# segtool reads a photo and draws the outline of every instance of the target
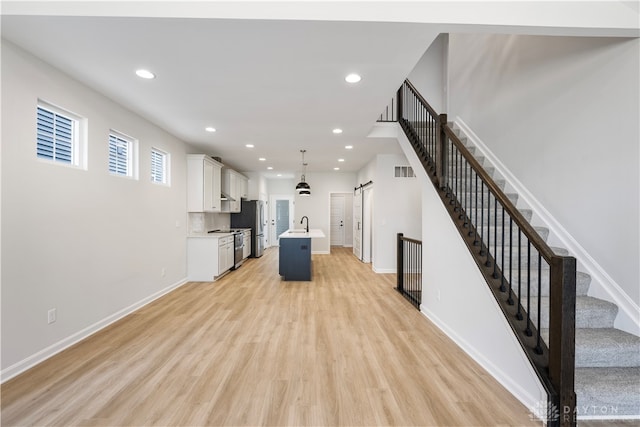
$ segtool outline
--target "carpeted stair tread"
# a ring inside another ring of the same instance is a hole
[[[640,337],[615,328],[577,328],[575,334],[575,345],[576,367],[635,367],[640,366]],[[542,329],[541,334],[546,343],[548,341],[548,329]]]
[[[575,385],[578,419],[596,418],[607,419],[630,418],[640,420],[640,337],[612,327],[619,309],[615,304],[587,295],[591,282],[591,275],[577,270],[576,275]],[[537,316],[537,300],[541,303],[541,328],[548,328],[549,311],[549,292],[550,270],[545,260],[541,264],[540,290],[538,288],[538,252],[532,247],[531,253],[531,272],[526,271],[527,258],[526,254],[527,240],[523,235],[521,241],[517,241],[517,230],[512,236],[513,253],[506,247],[504,264],[502,263],[501,244],[503,240],[508,245],[510,239],[508,215],[502,224],[500,203],[495,211],[494,198],[488,198],[485,186],[484,201],[480,202],[480,191],[477,204],[475,182],[470,185],[458,187],[458,200],[462,201],[485,244],[490,238],[490,251],[495,253],[498,267],[504,265],[505,276],[512,281],[515,294],[517,290],[519,273],[521,284],[521,304],[527,308],[527,293],[531,294],[531,316],[534,324]],[[503,191],[507,186],[505,179],[479,150],[471,148],[475,145],[455,123],[449,122],[455,133]],[[543,227],[533,227],[546,242],[550,231]],[[531,222],[532,214],[531,209],[519,209],[527,221]],[[515,206],[519,199],[517,194],[507,194],[510,200]],[[552,248],[557,255],[569,255],[566,250]],[[548,329],[541,329],[542,338],[548,343]],[[496,230],[494,235],[494,212],[498,214]],[[519,259],[523,270],[517,270]],[[509,255],[513,258],[509,265]],[[532,285],[527,290],[527,282]],[[505,229],[503,238],[501,228]],[[520,256],[515,252],[521,250]],[[513,224],[513,230],[518,228]]]
[[[510,253],[509,248],[505,248],[504,261],[505,270],[509,270],[509,263],[511,257],[511,268],[518,269],[518,260],[520,260],[520,267],[526,269],[528,264],[529,265],[536,270],[539,263],[538,253],[532,244],[530,254],[525,250],[521,250],[519,255],[517,249]],[[502,248],[499,243],[497,249],[494,253],[494,236],[492,232],[490,237],[491,241],[489,243],[488,236],[484,235],[482,239],[485,244],[490,243],[490,252],[498,262],[498,266],[502,266]],[[568,251],[563,248],[550,247],[556,255],[568,255]],[[541,267],[548,270],[548,264],[545,259],[541,256]]]
[[[597,368],[590,367],[588,368],[576,368],[575,375],[575,385],[578,417],[604,417],[613,419],[617,417],[640,414],[640,367]]]
[[[591,276],[586,273],[578,271],[576,274],[576,296],[586,296],[591,282]],[[547,268],[541,270],[541,292],[542,296],[549,296],[549,288],[550,278],[549,269]],[[531,283],[536,285],[531,287],[531,296],[537,296],[538,294],[537,290],[538,276],[537,268],[531,271]],[[504,273],[508,281],[510,276],[513,283],[513,287],[517,288],[518,270],[508,270]],[[521,280],[526,284],[527,273],[525,269],[521,273]],[[526,286],[521,286],[521,292],[524,298],[527,294],[527,290]]]
[[[477,210],[478,224],[482,223],[486,226],[489,221],[493,223],[494,215],[495,210],[493,206],[486,207]],[[522,215],[526,221],[531,221],[533,214],[531,209],[524,208],[518,210]],[[475,222],[475,209],[470,209],[473,215],[473,219]],[[506,226],[508,229],[508,215],[505,220]],[[498,206],[498,212],[501,212],[501,208]],[[512,228],[516,228],[515,222]],[[498,214],[500,221],[501,213]]]
[[[613,328],[614,321],[618,311],[617,305],[597,298],[586,296],[576,296],[576,328]],[[541,302],[541,328],[548,328],[549,322],[549,297],[544,296],[539,298]],[[538,297],[532,296],[531,301],[532,312],[531,315],[534,325],[537,321],[537,303]],[[526,298],[522,298],[521,304],[526,307]]]
[[[487,192],[485,190],[484,200],[481,199],[480,194],[478,197],[477,206],[475,200],[475,192],[466,192],[462,191],[456,194],[458,201],[462,201],[466,198],[467,201],[473,200],[473,207],[478,206],[485,208],[490,207],[495,209],[494,196],[489,197]],[[505,195],[514,206],[517,204],[518,197],[519,197],[517,193],[505,193]],[[497,204],[498,210],[500,210],[501,206],[499,202]]]

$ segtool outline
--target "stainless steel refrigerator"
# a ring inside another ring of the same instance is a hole
[[[230,222],[231,228],[251,228],[251,257],[258,257],[262,256],[264,248],[264,227],[265,223],[264,206],[264,202],[259,200],[241,200],[241,213],[232,213],[230,216]]]

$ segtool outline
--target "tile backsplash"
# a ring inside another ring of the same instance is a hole
[[[188,230],[189,234],[197,234],[209,231],[215,229],[226,229],[230,228],[230,214],[226,213],[188,213],[188,219],[189,225]]]

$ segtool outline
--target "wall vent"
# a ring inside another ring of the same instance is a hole
[[[395,175],[393,175],[397,178],[400,178],[415,177],[412,167],[408,166],[395,166]]]

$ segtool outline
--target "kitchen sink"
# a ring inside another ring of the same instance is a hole
[[[292,233],[304,233],[308,232],[304,229],[292,229],[294,230],[290,230],[287,232]]]

